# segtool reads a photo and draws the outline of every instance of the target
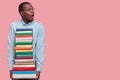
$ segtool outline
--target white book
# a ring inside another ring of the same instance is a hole
[[[16,40],[16,42],[26,42],[31,41],[32,43],[32,40]]]
[[[32,42],[32,40],[16,40],[16,42]]]
[[[35,67],[35,65],[13,65],[13,67]]]
[[[14,74],[13,73],[12,78],[19,79],[28,79],[37,78],[36,74]]]
[[[32,37],[26,37],[24,38],[16,38],[16,40],[32,40]]]
[[[16,33],[32,33],[32,31],[16,31]]]
[[[15,59],[15,62],[24,62],[35,61],[33,59]]]

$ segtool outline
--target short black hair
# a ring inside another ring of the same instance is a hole
[[[19,5],[18,10],[19,12],[23,11],[23,6],[26,4],[30,4],[30,2],[23,2]]]

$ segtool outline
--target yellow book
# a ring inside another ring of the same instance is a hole
[[[16,50],[16,52],[28,52],[33,50]]]
[[[16,45],[16,47],[32,47],[32,45]]]
[[[15,62],[15,65],[35,65],[35,62]]]

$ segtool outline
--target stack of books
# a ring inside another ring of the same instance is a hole
[[[16,40],[15,44],[16,44],[15,48],[15,52],[16,56],[15,54],[15,59],[13,67],[13,75],[12,77],[16,79],[31,79],[36,78],[36,73],[35,69],[36,69],[34,60],[33,59],[32,43],[32,37],[33,39],[32,35],[33,33],[32,28],[19,28],[17,29],[16,30]]]

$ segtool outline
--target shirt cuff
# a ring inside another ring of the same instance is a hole
[[[9,66],[9,70],[13,70],[13,66],[11,66],[13,65]]]
[[[41,71],[42,70],[41,65],[36,65],[36,71]]]

